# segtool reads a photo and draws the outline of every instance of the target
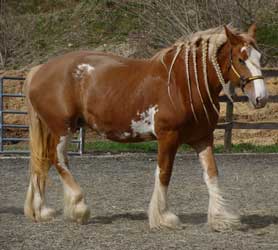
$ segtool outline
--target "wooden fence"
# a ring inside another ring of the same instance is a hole
[[[262,122],[258,123],[250,122],[239,122],[233,120],[233,114],[234,104],[225,96],[220,96],[219,100],[226,103],[226,115],[224,123],[218,123],[217,129],[225,129],[224,140],[224,148],[227,152],[231,151],[232,141],[232,129],[261,129],[278,130],[278,122]],[[0,153],[6,152],[3,150],[3,130],[5,126],[3,122],[3,114],[9,112],[4,110],[3,109],[3,96],[9,96],[16,97],[18,94],[3,94],[3,80],[8,79],[18,79],[13,77],[0,77],[0,120]],[[266,77],[278,77],[278,69],[263,69],[263,75]],[[244,96],[237,96],[234,98],[234,102],[248,102],[248,98]],[[278,96],[269,96],[268,103],[278,103]],[[80,144],[80,154],[84,153],[83,152],[84,146],[84,133],[83,133]],[[14,127],[19,125],[5,125]],[[19,153],[14,151],[8,153]],[[18,113],[18,111],[14,111],[12,112]],[[4,138],[7,140],[12,138]],[[19,79],[24,80],[24,77]]]
[[[260,129],[277,130],[278,128],[278,121],[276,122],[238,122],[233,120],[233,115],[234,105],[226,96],[222,96],[220,97],[219,98],[220,102],[226,102],[226,109],[225,122],[223,123],[219,123],[218,122],[217,129],[223,129],[225,130],[224,137],[224,150],[227,152],[231,151],[232,143],[232,130],[235,129]],[[266,77],[278,77],[278,70],[274,69],[264,69],[262,74]],[[248,98],[245,96],[235,96],[234,101],[234,103],[239,102],[248,102]],[[278,96],[276,95],[274,96],[269,96],[268,103],[278,103]]]

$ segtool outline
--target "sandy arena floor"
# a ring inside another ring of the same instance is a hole
[[[0,249],[7,250],[74,249],[82,250],[89,249],[131,250],[136,249],[222,249],[229,250],[242,249],[246,250],[263,249],[278,249],[278,155],[243,155],[217,156],[217,160],[220,171],[221,182],[226,198],[230,199],[241,215],[241,219],[243,226],[242,230],[222,233],[212,232],[206,224],[206,215],[208,203],[208,197],[206,187],[202,179],[202,171],[195,155],[177,155],[174,172],[169,192],[172,211],[179,215],[183,225],[181,229],[175,230],[164,229],[160,230],[150,230],[145,212],[148,206],[154,182],[154,172],[156,165],[156,156],[148,154],[124,154],[122,155],[106,155],[91,157],[71,158],[72,171],[84,190],[91,210],[91,219],[87,225],[80,225],[63,220],[62,209],[63,197],[61,184],[55,170],[51,169],[48,191],[48,204],[58,210],[57,216],[53,221],[45,223],[33,223],[24,217],[22,208],[28,179],[28,160],[19,158],[11,159],[0,159]]]

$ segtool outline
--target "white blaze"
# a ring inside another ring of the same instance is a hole
[[[250,47],[248,59],[245,61],[246,65],[250,71],[252,76],[260,76],[262,75],[260,63],[261,54],[254,48],[252,47]],[[267,91],[264,80],[262,79],[256,79],[254,81],[255,97],[261,99],[267,97]],[[246,47],[243,47],[242,50],[245,48],[246,50]]]

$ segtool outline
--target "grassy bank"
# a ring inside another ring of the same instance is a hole
[[[147,152],[151,153],[153,152],[157,152],[157,142],[130,143],[125,144],[107,141],[98,141],[86,143],[85,148],[85,152],[111,152],[115,153],[122,152]],[[231,152],[234,153],[278,153],[278,144],[268,145],[264,145],[242,144],[236,144],[232,146]],[[179,152],[194,152],[193,149],[186,145],[182,145],[179,150]],[[216,153],[224,153],[225,151],[223,145],[216,145],[214,151]]]
[[[147,153],[157,153],[157,142],[153,141],[152,142],[132,143],[120,143],[109,141],[95,141],[91,142],[85,142],[85,153],[95,153],[93,152],[102,153],[110,152],[113,153],[118,153],[127,152],[136,153],[140,152]],[[231,153],[278,153],[278,144],[266,145],[256,145],[245,143],[240,144],[236,144],[232,145]],[[5,150],[28,150],[28,143],[22,143],[18,144],[9,145],[5,146]],[[195,153],[195,151],[190,147],[186,145],[182,145],[179,149],[179,153]],[[215,145],[214,152],[217,153],[225,153],[224,146],[222,145]],[[76,144],[70,144],[69,147],[69,151],[76,151]]]

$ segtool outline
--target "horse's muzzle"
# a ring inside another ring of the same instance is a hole
[[[256,102],[254,106],[256,109],[262,108],[266,105],[268,98],[268,96],[264,96],[266,97],[258,97],[256,98]]]

